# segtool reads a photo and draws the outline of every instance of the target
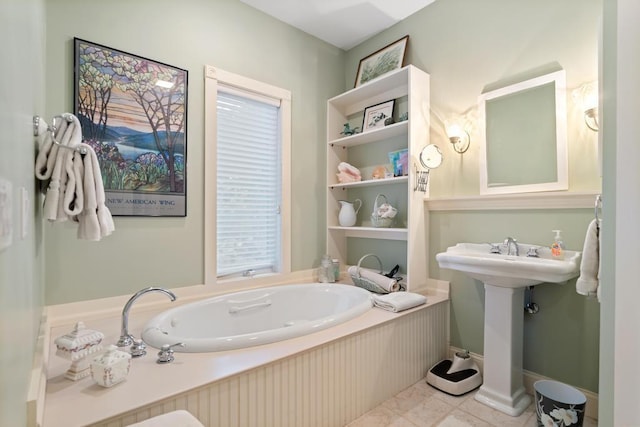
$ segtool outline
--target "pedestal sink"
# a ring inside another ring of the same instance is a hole
[[[543,283],[561,283],[578,276],[581,256],[581,252],[564,250],[564,260],[552,259],[549,248],[517,243],[518,255],[507,255],[505,245],[491,244],[460,243],[435,256],[440,267],[460,271],[475,279],[483,281],[485,288],[484,362],[484,382],[474,398],[480,402],[513,416],[519,416],[530,403],[530,397],[524,392],[522,371],[523,346],[524,292],[527,287]],[[538,248],[536,257],[526,256],[537,252],[531,248]],[[499,250],[503,253],[492,253]]]

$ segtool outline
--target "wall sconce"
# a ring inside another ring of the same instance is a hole
[[[572,94],[574,100],[584,113],[584,121],[588,128],[594,131],[599,131],[598,114],[598,91],[597,82],[590,82],[582,85],[573,91]]]
[[[468,149],[470,144],[470,136],[463,126],[456,122],[451,121],[445,123],[445,129],[448,137],[453,147],[454,151],[461,154],[465,153]]]

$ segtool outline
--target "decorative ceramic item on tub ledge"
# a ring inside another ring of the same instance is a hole
[[[98,385],[105,387],[110,387],[119,383],[125,380],[130,370],[131,362],[131,356],[128,352],[119,351],[115,345],[110,345],[107,349],[105,353],[93,359],[90,365],[91,376]]]
[[[65,373],[65,377],[74,381],[85,377],[89,375],[89,369],[88,356],[101,350],[102,348],[101,343],[104,337],[104,333],[86,328],[83,322],[77,322],[72,331],[55,339],[55,343],[57,348],[56,355],[72,361],[71,366]]]

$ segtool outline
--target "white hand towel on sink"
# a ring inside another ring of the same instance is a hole
[[[393,292],[393,293],[382,295],[372,295],[374,306],[393,312],[398,312],[412,308],[426,303],[427,301],[426,297],[417,293],[405,292]]]
[[[587,231],[584,244],[580,269],[580,276],[576,282],[576,292],[582,295],[589,296],[598,296],[599,301],[599,284],[600,252],[600,224],[595,218],[589,225]]]

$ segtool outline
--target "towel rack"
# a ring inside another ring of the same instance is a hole
[[[37,115],[33,117],[34,136],[41,136],[42,132],[41,125],[45,125],[44,126],[45,131],[50,133],[51,138],[52,142],[58,146],[58,147],[71,150],[76,151],[83,155],[87,154],[87,149],[84,147],[72,147],[63,145],[55,139],[55,133],[57,130],[56,119],[65,120],[70,123],[73,122],[74,117],[69,113],[65,113],[61,115],[57,115],[52,118],[52,123],[53,124],[49,125]]]

